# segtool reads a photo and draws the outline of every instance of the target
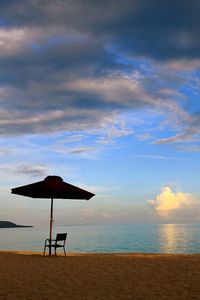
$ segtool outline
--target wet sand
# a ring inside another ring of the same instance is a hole
[[[154,300],[158,299],[165,300],[200,300],[200,254],[192,255],[156,254],[67,254],[67,256],[49,257],[44,257],[39,253],[12,251],[8,252],[0,251],[0,299],[11,300],[27,300],[31,299],[44,300],[58,299],[81,300],[93,300],[97,299],[106,300],[129,300]]]

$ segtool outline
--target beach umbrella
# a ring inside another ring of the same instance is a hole
[[[50,222],[50,245],[51,246],[52,235],[53,213],[53,200],[56,199],[77,199],[88,200],[94,196],[95,194],[89,192],[80,188],[65,182],[64,182],[62,178],[58,176],[48,176],[42,181],[14,188],[10,191],[14,194],[35,198],[40,198],[51,199]],[[51,247],[50,247],[49,248],[49,255],[51,255]]]

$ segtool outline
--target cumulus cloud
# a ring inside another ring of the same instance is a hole
[[[180,192],[176,192],[174,193],[169,186],[166,186],[162,188],[160,193],[156,196],[154,200],[151,200],[148,202],[150,206],[154,209],[157,214],[162,217],[167,217],[174,212],[177,212],[182,209],[187,209],[192,207],[196,204],[194,199],[191,194]]]

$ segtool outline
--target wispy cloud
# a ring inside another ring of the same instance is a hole
[[[12,153],[13,152],[9,149],[4,148],[0,148],[0,155],[7,155]]]
[[[200,147],[199,145],[191,144],[186,144],[184,145],[180,145],[176,148],[180,151],[185,152],[191,152],[195,153],[196,151],[196,153],[200,152]]]
[[[78,133],[76,134],[71,134],[64,138],[61,143],[63,144],[74,143],[79,142],[85,139],[86,135],[87,134],[82,134]]]
[[[23,165],[18,165],[16,169],[16,173],[20,173],[24,175],[27,175],[33,177],[42,177],[47,175],[48,174],[48,170],[47,166],[43,165],[33,165],[25,164]]]
[[[195,128],[191,127],[193,128],[188,128],[186,132],[181,133],[177,134],[174,136],[166,138],[163,138],[156,141],[153,143],[158,145],[161,144],[173,143],[190,142],[199,141],[200,137],[198,136],[199,134],[199,128]]]
[[[134,155],[131,157],[138,158],[150,159],[161,160],[176,160],[179,158],[167,156],[155,155]]]
[[[87,147],[84,148],[84,147],[80,148],[76,148],[68,149],[68,153],[71,154],[83,154],[95,151],[95,148],[91,148]]]

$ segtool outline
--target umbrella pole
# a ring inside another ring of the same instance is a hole
[[[50,238],[49,245],[50,245],[49,250],[49,256],[51,256],[51,247],[52,235],[52,231],[53,217],[53,198],[51,198],[51,206],[50,221],[50,235],[49,240]]]

